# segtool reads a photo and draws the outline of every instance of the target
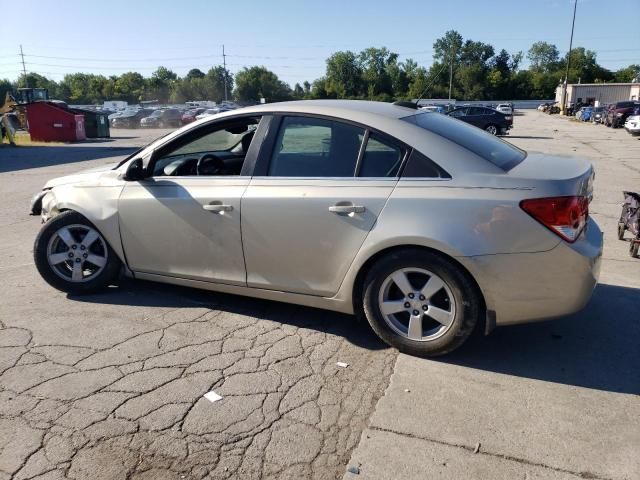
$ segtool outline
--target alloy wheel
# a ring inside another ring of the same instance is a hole
[[[485,129],[487,132],[493,135],[496,135],[497,133],[497,127],[494,125],[488,125]]]
[[[419,268],[403,268],[392,273],[382,282],[378,297],[378,305],[381,315],[388,326],[399,335],[410,340],[424,342],[434,340],[445,334],[454,322],[456,311],[456,304],[451,290],[442,278],[430,271]]]
[[[64,280],[75,283],[80,283],[88,281],[96,277],[106,267],[108,256],[108,249],[105,241],[99,233],[89,225],[75,224],[62,227],[51,236],[47,248],[47,260],[53,272]]]

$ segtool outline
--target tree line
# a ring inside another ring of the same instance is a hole
[[[411,58],[399,62],[399,55],[385,48],[370,47],[358,52],[346,50],[333,53],[326,61],[325,75],[311,82],[296,83],[292,88],[264,66],[245,67],[234,75],[222,66],[213,66],[206,73],[194,67],[182,78],[168,68],[161,66],[147,78],[135,71],[111,76],[82,73],[67,74],[59,83],[35,72],[21,75],[15,83],[0,79],[0,99],[4,98],[4,92],[26,85],[49,89],[50,97],[63,100],[72,104],[98,104],[106,100],[124,100],[134,104],[144,100],[156,100],[162,103],[182,103],[188,100],[213,100],[219,102],[227,98],[244,103],[253,103],[264,97],[268,102],[296,99],[338,98],[388,101],[421,98],[448,98],[451,87],[451,98],[469,100],[552,99],[558,84],[564,79],[568,53],[561,58],[557,46],[543,41],[535,42],[526,53],[520,51],[511,53],[504,49],[497,52],[492,45],[464,38],[457,31],[451,30],[433,43],[433,64],[426,69]],[[598,64],[595,52],[578,46],[571,51],[569,82],[595,83],[600,82],[630,82],[640,76],[640,64],[634,64],[613,72]],[[520,68],[525,57],[529,63],[528,69]]]

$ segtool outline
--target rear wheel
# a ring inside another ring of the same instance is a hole
[[[485,131],[493,135],[497,135],[498,131],[498,129],[496,125],[490,124],[485,127]]]
[[[69,211],[57,215],[43,226],[36,238],[34,246],[34,261],[39,272],[46,282],[58,290],[75,294],[89,293],[105,287],[112,283],[119,274],[121,262],[103,237],[91,222],[77,212]]]
[[[632,258],[637,258],[640,247],[640,241],[636,240],[632,240],[630,244],[630,246],[629,253]]]
[[[472,333],[480,315],[482,302],[478,293],[468,276],[452,263],[433,253],[411,249],[393,253],[376,263],[368,273],[364,283],[363,307],[366,318],[377,335],[387,343],[405,353],[421,356],[434,356],[443,355],[459,347]]]

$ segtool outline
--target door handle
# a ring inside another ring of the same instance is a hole
[[[349,205],[334,205],[330,206],[328,210],[333,213],[341,214],[356,213],[361,213],[365,211],[365,206]]]
[[[202,208],[208,211],[219,213],[227,212],[233,210],[233,206],[231,205],[222,204],[218,203],[214,203],[210,204],[204,205],[203,206]]]

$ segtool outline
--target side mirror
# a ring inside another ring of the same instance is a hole
[[[124,180],[129,181],[139,181],[144,179],[145,175],[143,162],[141,158],[137,158],[132,161],[129,165],[124,176]]]

